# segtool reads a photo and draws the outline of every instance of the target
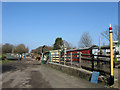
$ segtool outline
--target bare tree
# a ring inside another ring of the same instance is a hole
[[[70,43],[65,40],[63,40],[63,42],[66,48],[69,49],[75,49],[77,47],[75,47]]]
[[[113,29],[113,40],[118,40],[120,43],[120,26],[119,28],[116,24]],[[107,29],[107,30],[101,33],[101,35],[107,39],[108,41],[109,39],[109,29]]]
[[[81,37],[79,42],[78,45],[80,48],[87,47],[92,45],[92,39],[90,35],[89,36],[89,32],[84,32]]]

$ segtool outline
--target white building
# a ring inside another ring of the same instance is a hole
[[[117,52],[119,52],[119,54],[117,56],[116,54],[117,60],[118,61],[120,61],[120,47],[120,42],[116,41],[113,41],[113,44],[115,48],[116,53]]]
[[[120,61],[120,42],[119,44],[118,41],[114,41],[113,44],[113,54],[118,51],[119,51],[119,54],[117,56],[116,54],[117,60],[118,61]],[[101,54],[104,55],[110,55],[110,46],[109,45],[107,46],[102,46],[101,49],[103,53]],[[100,51],[98,46],[94,47],[92,49],[92,54],[97,55],[98,55],[98,54]],[[94,57],[97,58],[97,56]],[[113,57],[114,59],[114,54]]]

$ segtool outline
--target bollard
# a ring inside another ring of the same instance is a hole
[[[113,69],[113,45],[112,34],[112,30],[111,23],[109,28],[110,40],[110,75],[108,83],[109,85],[113,85],[114,84],[114,80]]]

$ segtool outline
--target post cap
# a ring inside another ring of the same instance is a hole
[[[111,23],[109,26],[109,30],[112,30]]]

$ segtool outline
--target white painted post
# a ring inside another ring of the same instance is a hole
[[[56,53],[55,55],[55,64],[56,62]]]

